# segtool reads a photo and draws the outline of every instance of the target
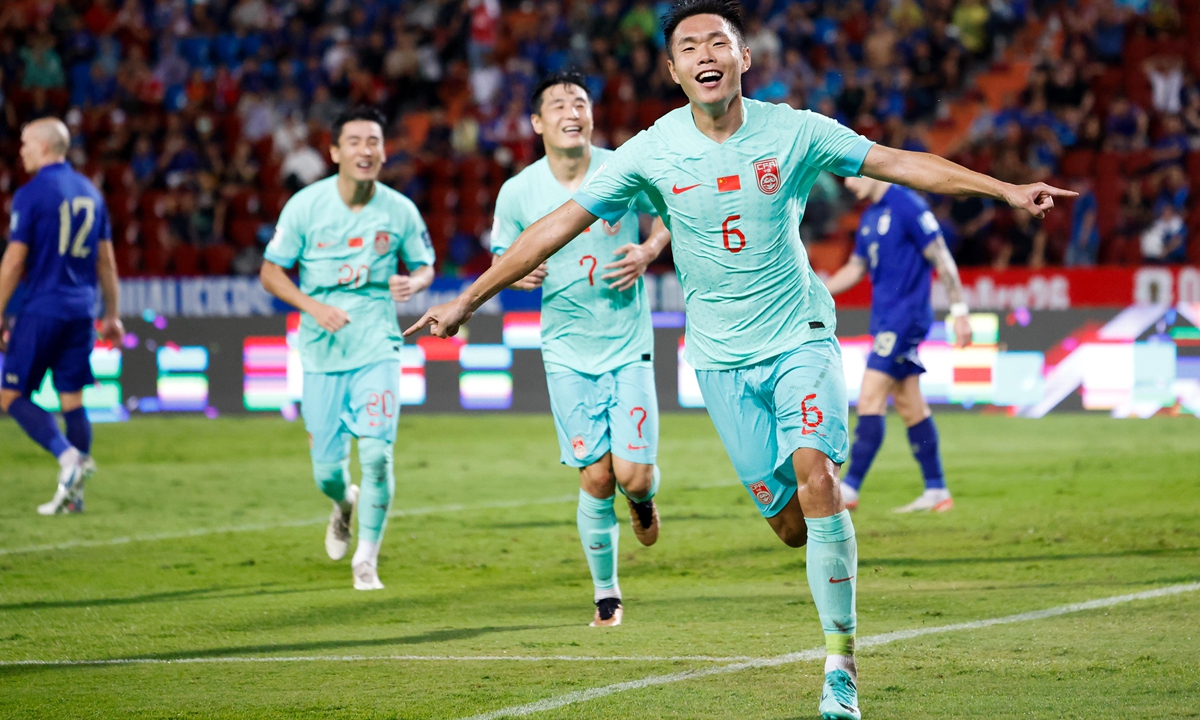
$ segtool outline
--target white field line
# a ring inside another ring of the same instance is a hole
[[[472,716],[464,720],[496,720],[500,718],[524,716],[593,700],[617,693],[716,675],[729,674],[745,670],[779,666],[804,661],[812,661],[824,658],[825,648],[817,648],[770,658],[757,659],[702,669],[655,676],[575,692]],[[1072,613],[1104,608],[1135,601],[1163,597],[1200,590],[1200,582],[1170,586],[1154,590],[1066,605],[1049,609],[963,623],[898,631],[859,638],[855,643],[858,648],[876,647],[902,640],[943,633],[976,630],[999,625],[1025,622],[1049,618]]]
[[[482,662],[506,661],[525,662],[695,662],[726,663],[753,660],[745,656],[726,657],[697,655],[683,656],[577,656],[567,655],[545,656],[520,656],[498,655],[471,656],[417,655],[393,655],[375,656],[353,655],[333,655],[329,656],[215,657],[186,657],[166,659],[150,658],[76,660],[36,660],[0,661],[0,667],[11,666],[35,666],[60,667],[128,665],[210,664],[249,663],[336,662],[396,661],[405,662]]]
[[[235,525],[102,539],[68,541],[63,543],[36,545],[12,548],[0,548],[0,556],[85,548],[111,546],[140,542],[182,539],[228,533],[255,532],[324,524],[328,522],[328,516],[315,518],[269,523]],[[494,501],[472,504],[452,504],[419,508],[393,510],[387,514],[389,518],[418,516],[445,513],[452,513],[482,510],[516,508],[534,505],[563,504],[577,501],[578,493],[551,498]],[[716,483],[702,484],[679,488],[684,491],[736,486],[737,481],[721,481]]]

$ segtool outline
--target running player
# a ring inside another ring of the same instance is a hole
[[[119,313],[119,286],[108,213],[102,196],[87,178],[73,170],[64,159],[71,143],[67,127],[59,119],[43,118],[30,123],[22,130],[20,154],[25,170],[35,176],[13,196],[10,239],[0,266],[0,352],[5,352],[0,392],[0,405],[33,440],[59,459],[58,487],[52,500],[38,507],[39,514],[78,513],[84,511],[84,484],[97,468],[90,454],[92,430],[83,405],[83,389],[94,383],[89,360],[94,343],[94,315],[97,282],[105,305],[99,327],[102,339],[119,343],[124,333]],[[51,371],[66,425],[65,438],[53,417],[29,399],[39,388],[47,371]],[[26,282],[24,305],[7,339],[4,312],[24,272]]]
[[[895,511],[902,513],[922,511],[945,512],[954,506],[945,482],[938,445],[938,434],[929,407],[921,392],[919,378],[926,371],[918,356],[918,344],[924,340],[934,319],[930,298],[930,271],[935,268],[950,300],[956,345],[963,348],[971,342],[971,332],[957,267],[943,239],[939,224],[923,198],[912,190],[868,177],[845,178],[845,184],[859,200],[871,199],[872,204],[862,216],[853,254],[848,263],[824,283],[834,296],[855,286],[869,270],[873,289],[870,332],[875,338],[864,375],[857,407],[859,417],[850,454],[850,467],[842,483],[843,501],[849,510],[857,507],[861,485],[883,440],[888,397],[892,398],[906,427],[910,446],[922,470],[926,489],[920,497]]]
[[[302,412],[309,435],[315,480],[319,489],[334,502],[325,542],[328,557],[338,561],[348,552],[351,513],[358,506],[358,544],[351,563],[355,590],[383,589],[377,573],[377,559],[394,490],[393,449],[399,412],[400,353],[403,342],[393,301],[404,301],[432,283],[434,257],[424,222],[410,199],[376,181],[384,160],[383,114],[370,107],[345,111],[333,124],[331,158],[338,167],[337,174],[306,187],[289,200],[281,213],[275,235],[266,248],[260,281],[270,293],[303,311],[300,334],[301,358],[304,371]],[[362,477],[361,488],[352,484],[349,475],[350,438],[357,438]],[[300,262],[300,288],[284,271]],[[410,274],[397,275],[398,259],[403,261]]]
[[[1040,217],[1053,206],[1053,197],[1074,195],[1041,183],[1014,187],[934,156],[878,146],[819,114],[742,98],[740,77],[751,65],[739,4],[728,0],[684,0],[672,6],[663,19],[669,70],[691,101],[620,147],[570,201],[527,229],[504,257],[453,301],[430,309],[407,333],[429,326],[438,337],[453,334],[485,300],[525,275],[600,217],[613,220],[623,216],[638,193],[645,192],[666,220],[688,315],[686,357],[695,369],[709,413],[738,474],[773,530],[791,548],[807,544],[808,580],[825,634],[828,654],[820,710],[823,718],[859,718],[853,654],[857,557],[853,525],[840,494],[838,466],[846,460],[848,409],[832,298],[810,267],[797,232],[806,197],[820,169],[851,177],[862,174],[946,195],[976,194],[998,198]]]
[[[658,414],[652,361],[653,339],[651,319],[641,275],[669,241],[669,234],[657,217],[647,243],[639,244],[638,212],[657,213],[643,194],[636,202],[637,207],[612,224],[603,220],[593,223],[560,252],[514,286],[525,290],[542,286],[542,350],[562,463],[579,469],[581,487],[576,521],[594,585],[595,614],[591,626],[619,626],[623,612],[617,574],[619,528],[613,505],[617,488],[626,496],[635,535],[643,545],[653,545],[659,534],[659,520],[653,499],[660,483],[657,466]],[[491,245],[498,260],[524,229],[568,200],[613,151],[591,146],[593,124],[591,100],[581,74],[562,71],[545,77],[535,88],[531,102],[533,130],[543,137],[546,156],[504,183],[497,199]],[[615,255],[622,256],[617,262],[596,266]]]

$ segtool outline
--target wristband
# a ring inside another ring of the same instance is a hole
[[[969,315],[969,309],[967,303],[959,301],[961,302],[952,303],[949,309],[950,315],[956,318],[961,317],[965,317]]]

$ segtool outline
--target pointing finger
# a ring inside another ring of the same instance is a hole
[[[426,312],[419,320],[403,332],[403,336],[407,337],[432,324],[435,321],[430,312]]]

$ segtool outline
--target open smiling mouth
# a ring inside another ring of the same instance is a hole
[[[368,170],[373,168],[373,161],[369,160],[361,160],[355,165],[360,169]]]
[[[723,73],[716,70],[705,70],[695,76],[696,81],[701,85],[708,88],[713,88],[717,86],[723,77]]]
[[[574,125],[567,125],[562,128],[563,133],[570,134],[577,134],[582,132],[582,126],[573,124]]]

